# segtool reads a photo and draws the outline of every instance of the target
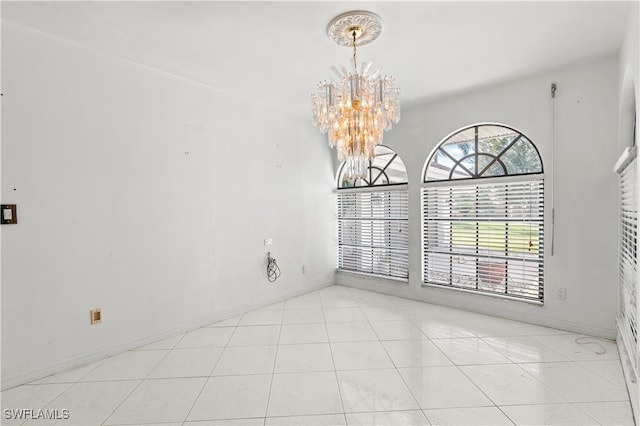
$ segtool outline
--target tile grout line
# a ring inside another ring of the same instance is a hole
[[[378,338],[378,342],[382,347],[386,355],[391,362],[394,367],[394,369],[402,381],[402,382],[406,388],[416,404],[417,408],[420,412],[429,425],[431,425],[431,422],[422,408],[420,403],[403,376],[400,371],[393,359],[388,352],[386,347],[378,334],[375,329],[371,324],[368,317],[364,315],[367,320],[374,333]],[[407,320],[419,330],[428,340],[428,336],[407,317]],[[404,313],[391,299],[391,303],[399,310],[404,314]]]
[[[282,314],[280,323],[278,336],[276,348],[276,352],[273,363],[271,377],[268,394],[267,395],[267,403],[265,408],[265,412],[264,416],[263,425],[266,425],[267,418],[270,404],[271,400],[271,394],[274,380],[275,376],[275,371],[277,363],[280,344],[280,340],[282,335],[282,329],[286,307],[286,301],[284,301],[284,305],[282,310]]]
[[[603,424],[593,417],[576,405],[577,404],[583,403],[584,404],[586,402],[573,403],[573,402],[569,404],[576,409],[581,413],[585,415],[589,418],[591,419],[598,424]]]
[[[468,376],[458,363],[454,362],[447,353],[442,350],[435,342],[432,343],[449,359],[459,372],[465,376],[488,400],[494,404],[493,406],[502,412],[511,422],[515,424],[515,423],[500,407],[484,390],[480,388],[480,387],[472,378]],[[484,341],[483,337],[478,335],[472,331],[468,330],[472,333],[476,335],[475,339],[476,338],[488,345],[497,352],[507,359],[510,362],[507,364],[502,363],[500,364],[471,364],[474,365],[515,365],[519,368],[526,374],[536,379],[523,369],[516,363],[489,344]],[[522,337],[520,336],[508,336],[511,337]],[[541,383],[546,388],[548,388],[545,384]],[[445,340],[443,339],[437,339],[440,340]],[[462,365],[465,366],[470,366],[468,365]]]
[[[329,336],[328,328],[326,318],[324,314],[324,306],[322,302],[322,298],[320,298],[320,301],[323,318],[323,322],[325,329],[326,334],[327,332],[327,339],[330,351],[333,368],[333,371],[336,382],[339,397],[342,409],[342,415],[344,419],[346,425],[348,424],[346,415],[346,411],[344,405],[344,401],[342,395],[342,391],[341,389],[334,357],[332,344],[331,340]]]
[[[72,383],[66,388],[58,394],[54,396],[40,407],[39,408],[43,409],[54,402],[64,394],[67,392],[74,386],[81,382],[75,382],[77,383]],[[29,423],[30,419],[26,418],[18,425],[25,425],[28,421]],[[29,386],[27,385],[20,385],[23,386]]]
[[[423,340],[428,341],[443,354],[445,358],[473,384],[509,421],[516,423],[506,413],[502,408],[514,406],[543,406],[554,405],[571,407],[587,417],[591,419],[596,420],[593,417],[579,407],[579,404],[593,403],[600,402],[604,403],[611,402],[626,403],[628,406],[629,400],[622,399],[614,401],[581,401],[571,402],[555,391],[551,386],[546,384],[540,379],[523,368],[524,365],[533,364],[566,364],[573,363],[583,370],[600,379],[612,385],[617,386],[617,384],[608,379],[601,374],[590,370],[582,363],[593,362],[617,361],[613,359],[599,360],[588,360],[580,361],[569,359],[565,361],[551,361],[543,362],[539,361],[523,362],[517,362],[513,360],[500,350],[488,343],[485,339],[496,338],[517,338],[530,337],[544,347],[549,349],[555,353],[550,347],[534,338],[548,336],[547,334],[535,335],[530,335],[526,334],[522,335],[494,336],[475,336],[481,341],[506,358],[510,363],[486,364],[457,364],[445,353],[440,348],[434,341],[445,339],[439,338],[434,339],[428,336],[416,323],[418,320],[408,317],[405,319],[418,328],[422,334],[426,336],[426,339],[408,339],[390,340],[391,341]],[[527,376],[535,379],[536,382],[540,383],[547,392],[558,396],[560,401],[565,402],[551,402],[508,404],[498,406],[480,387],[471,377],[466,374],[463,368],[473,366],[484,366],[487,365],[515,365]],[[139,381],[105,418],[102,422],[103,426],[111,416],[112,417],[141,385],[146,382],[151,382],[157,380],[176,379],[197,378],[195,377],[164,377],[152,378],[150,376],[158,367],[163,361],[175,351],[182,349],[175,347],[185,338],[187,332],[180,337],[181,338],[168,349],[147,349],[148,352],[159,350],[166,350],[166,352],[151,369],[147,375],[141,379],[132,379],[93,381],[83,382],[82,380],[91,374],[95,369],[99,368],[100,364],[110,357],[101,360],[89,371],[85,373],[77,380],[64,383],[57,383],[60,385],[68,384],[70,385],[44,405],[45,407],[56,401],[76,386],[83,383],[114,383],[128,381],[132,382]],[[384,343],[390,341],[380,339],[380,335],[372,325],[372,322],[364,312],[363,305],[356,303],[355,307],[363,315],[364,319],[370,326],[377,341],[383,348],[387,357],[391,360],[392,367],[372,369],[373,370],[389,370],[394,369],[400,376],[405,386],[412,396],[417,404],[418,408],[429,424],[430,421],[425,411],[429,409],[422,409],[415,396],[407,384],[404,377],[399,370],[403,368],[398,367],[391,357]],[[327,335],[328,343],[332,360],[333,370],[335,376],[345,424],[347,423],[347,419],[341,390],[333,352],[331,339],[329,339],[328,326],[323,299],[320,295],[320,290],[312,291],[320,301],[320,308],[323,320],[324,328]],[[204,383],[194,401],[182,424],[187,425],[189,424],[187,420],[196,403],[200,398],[204,389],[213,376],[213,372],[219,363],[222,356],[229,347],[229,343],[240,325],[234,326],[234,328],[216,361],[209,372],[209,376],[198,376],[198,378],[206,377]],[[266,425],[268,411],[279,352],[281,335],[284,324],[284,312],[285,308],[283,306],[277,343],[276,344],[276,353],[271,375],[271,381],[267,398],[267,406],[264,419],[262,423]],[[363,292],[363,296],[362,301],[365,306],[374,309],[385,309],[385,306],[375,306],[377,300],[390,302],[393,306],[401,312],[406,315],[403,309],[395,303],[392,296],[382,294],[383,299],[368,299],[364,293],[375,293],[365,290],[357,290]],[[373,411],[353,412],[356,413],[372,413],[401,412],[416,411],[414,410],[387,410],[383,411]],[[353,294],[350,287],[345,287],[355,302],[361,299],[356,298]],[[44,383],[31,386],[35,386],[55,385],[56,383]],[[466,337],[448,337],[449,340],[456,339],[463,339]],[[417,368],[427,368],[446,367],[444,366],[435,366],[431,367],[426,366]],[[342,371],[364,371],[361,369],[352,369],[350,370],[339,370]],[[278,417],[299,417],[295,415],[275,416]],[[234,374],[229,376],[248,376],[245,374]],[[603,374],[610,370],[597,370]],[[130,349],[132,350],[123,352],[138,351],[137,349]],[[261,419],[261,417],[252,417],[252,419]],[[426,301],[420,303],[429,305]],[[272,345],[258,345],[261,346],[274,346]],[[352,321],[341,321],[347,323]],[[338,295],[341,298],[346,296]],[[352,339],[347,342],[354,342]],[[321,341],[316,344],[323,344]],[[246,346],[256,346],[254,345],[243,345]],[[22,424],[27,423],[26,419]],[[184,348],[187,349],[196,349],[194,348]],[[382,322],[387,320],[378,320]],[[292,346],[297,343],[291,343]]]
[[[349,425],[348,424],[345,407],[339,380],[338,376],[338,372],[335,363],[331,339],[329,335],[327,323],[326,318],[324,314],[324,307],[322,302],[322,298],[320,298],[320,301],[323,318],[323,322],[325,330],[327,334],[327,339],[330,351],[333,368],[334,375],[342,409],[342,415],[344,419],[345,425]],[[348,294],[351,294],[350,289]]]
[[[464,366],[455,365],[459,370],[487,399],[493,403],[495,407],[499,409],[509,420],[515,424],[517,423],[510,418],[500,407],[510,406],[527,405],[537,405],[564,404],[569,403],[565,398],[560,395],[547,385],[543,383],[535,377],[522,368],[516,363],[511,362],[510,364],[493,364],[496,365],[515,365],[519,369],[525,374],[530,377],[539,382],[548,393],[555,395],[562,400],[566,402],[558,403],[518,404],[498,404],[484,392],[476,382],[470,377],[466,373],[461,367],[465,367]]]
[[[54,396],[48,401],[42,404],[42,407],[38,407],[43,409],[52,404],[69,391],[75,386],[82,383],[82,379],[89,375],[92,372],[109,357],[92,362],[96,364],[95,366],[75,381],[55,383],[48,383],[32,384],[28,383],[20,386],[30,386],[53,385],[70,385],[58,394]],[[25,419],[20,425],[26,424],[30,419]],[[82,368],[85,366],[80,366],[76,368]],[[67,371],[64,371],[57,374],[61,374]],[[112,414],[109,414],[105,419],[109,417]],[[90,381],[85,383],[91,383]],[[45,379],[43,378],[38,380]],[[90,363],[86,365],[90,365]]]
[[[432,425],[431,421],[422,407],[400,371],[398,367],[390,355],[385,345],[381,342],[384,349],[396,369],[403,382],[413,397],[417,404],[419,409],[423,416],[427,420],[428,425]],[[440,352],[452,363],[447,354],[442,351],[431,339],[411,318],[407,317],[408,321],[413,325],[425,336],[427,341],[431,344]],[[393,304],[406,315],[406,313],[396,304],[392,301]]]
[[[105,425],[107,422],[113,415],[131,396],[144,382],[148,377],[158,366],[173,350],[178,343],[185,337],[187,333],[185,333],[165,354],[163,357],[161,357],[155,365],[149,371],[139,382],[116,406],[105,418],[101,423],[101,425]],[[132,351],[127,351],[123,353],[131,352]]]
[[[205,380],[198,394],[194,399],[182,423],[184,425],[188,420],[189,416],[210,380],[214,371],[223,355],[237,329],[240,325],[235,325],[233,331],[229,337],[223,349],[218,358],[211,369],[209,376]]]
[[[516,421],[509,416],[502,408],[503,407],[499,406],[496,405],[495,407],[510,421],[513,425],[517,425]]]
[[[458,364],[451,359],[448,354],[441,349],[429,336],[427,336],[429,340],[431,340],[434,345],[452,364],[454,366],[490,401],[494,404],[494,407],[498,409],[512,424],[516,424],[493,400],[481,389],[479,387],[475,382],[462,371]],[[466,338],[478,338],[482,340],[482,338],[466,328],[467,327],[461,327],[475,335],[475,337],[470,336]],[[428,420],[428,416],[424,413],[425,409],[422,410]],[[508,357],[504,357],[511,361]],[[435,339],[438,340],[443,340],[441,339]]]
[[[481,340],[508,359],[517,364],[540,363],[545,363],[540,361],[536,362],[518,362],[511,359],[507,354],[503,352],[498,348],[485,340],[487,339],[501,339],[520,338],[524,337],[527,338],[531,338],[534,336],[510,336],[506,337],[492,336],[481,337]],[[534,339],[534,341],[555,354],[563,358],[563,360],[557,361],[545,361],[548,362],[570,362],[570,360],[563,355],[559,353],[538,341]],[[503,340],[504,344],[508,344],[507,340]]]
[[[609,380],[605,377],[595,372],[590,370],[583,365],[581,364],[584,363],[593,362],[597,362],[616,361],[614,360],[585,360],[581,361],[574,361],[574,362],[577,366],[590,373],[607,382],[612,385],[617,387],[619,385]],[[630,397],[628,390],[628,388],[625,383],[624,387],[627,391],[627,395]],[[620,360],[617,361],[621,362]]]
[[[496,403],[469,377],[466,374],[455,361],[434,342],[432,340],[423,330],[418,327],[432,344],[452,363],[452,366],[455,366],[457,370],[467,378],[487,399],[494,404],[493,406],[506,416],[506,418],[514,424],[513,420],[505,414]],[[425,412],[427,410],[420,407],[423,414],[429,423],[432,424]],[[409,389],[413,396],[413,393],[406,382],[405,383]],[[480,337],[476,335],[475,339],[477,338],[483,341]],[[505,358],[509,360],[511,364],[513,362],[505,356]],[[508,364],[495,364],[498,365],[510,365]],[[475,335],[471,330],[468,331]],[[403,379],[404,382],[404,377],[400,374]],[[413,324],[417,327],[415,323]],[[467,338],[472,338],[471,336]]]

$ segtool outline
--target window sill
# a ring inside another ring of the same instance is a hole
[[[476,291],[468,289],[459,288],[427,283],[422,282],[422,287],[434,288],[439,289],[455,291],[470,294],[495,298],[504,300],[517,302],[524,303],[536,306],[543,307],[545,302],[534,300],[526,299],[515,297],[496,294],[485,292]]]
[[[369,277],[384,280],[394,281],[403,283],[408,284],[409,280],[408,278],[402,278],[384,275],[380,275],[371,273],[360,272],[340,269],[336,269],[337,272],[346,274],[351,275]]]

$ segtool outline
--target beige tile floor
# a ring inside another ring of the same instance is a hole
[[[69,410],[69,419],[56,422],[3,420],[1,424],[133,425],[447,425],[634,425],[615,342],[339,286],[333,286],[74,369],[2,392],[2,409],[20,408]]]

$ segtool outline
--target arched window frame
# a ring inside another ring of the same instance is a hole
[[[535,144],[521,132],[509,126],[497,123],[478,123],[454,131],[441,140],[429,156],[423,167],[422,208],[423,243],[422,247],[423,285],[459,290],[542,304],[544,300],[544,179],[542,159]],[[473,128],[475,147],[472,153],[461,153],[458,158],[450,158],[448,172],[436,179],[429,169],[434,163],[434,156],[443,154],[443,146]],[[477,148],[482,126],[501,128],[516,135],[497,152],[485,153]],[[511,170],[502,158],[521,139],[531,146],[530,154],[535,156],[536,164],[532,164],[531,171]],[[454,175],[456,167],[471,156],[475,156],[474,167],[465,167],[464,172]],[[522,240],[517,242],[518,232],[525,229],[529,232],[528,253]],[[478,167],[478,157],[488,154],[493,159],[483,167]],[[487,176],[485,172],[498,163],[502,173]],[[519,261],[522,265],[522,282],[515,279]],[[522,206],[530,206],[528,214]]]
[[[425,164],[422,175],[424,183],[446,180],[480,179],[493,178],[500,176],[513,176],[539,174],[544,173],[543,162],[537,147],[530,139],[521,132],[509,126],[497,123],[480,123],[464,127],[453,132],[443,138],[430,155]],[[523,172],[521,171],[510,171],[503,157],[521,141],[532,149],[539,161],[539,170]],[[512,132],[516,136],[497,152],[480,151],[479,146],[481,139],[488,139],[486,138],[481,138],[479,128],[482,127],[500,127]],[[474,128],[474,143],[473,152],[465,154],[458,158],[446,151],[443,147],[450,139],[469,130]],[[438,155],[443,155],[455,164],[451,167],[448,179],[432,179],[428,178],[429,169],[433,164]],[[483,155],[491,158],[489,164],[483,166],[481,170],[478,170],[479,159]],[[502,169],[503,173],[490,175],[485,174],[497,163]],[[458,177],[454,177],[453,174],[458,166],[465,171],[468,176]],[[470,170],[462,163],[469,159],[474,159],[475,170]]]
[[[338,225],[337,267],[339,271],[375,276],[399,281],[408,282],[408,191],[406,168],[400,157],[391,148],[380,145],[376,147],[376,157],[368,164],[366,177],[349,181],[346,176],[346,162],[341,163],[336,174]]]
[[[346,162],[342,162],[336,175],[336,186],[339,190],[351,188],[355,188],[379,186],[383,186],[406,185],[408,182],[406,168],[401,158],[390,148],[384,145],[379,145],[375,147],[375,158],[367,165],[367,176],[353,180],[346,175],[347,171],[347,166]],[[394,179],[390,179],[389,172],[394,168],[391,166],[396,166],[399,176]],[[378,161],[385,156],[389,156],[392,158],[382,161]],[[344,185],[351,180],[353,181],[348,185]]]

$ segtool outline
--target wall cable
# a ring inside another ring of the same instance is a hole
[[[576,343],[584,348],[597,355],[603,355],[607,353],[606,348],[598,341],[602,339],[588,337],[584,337],[580,338],[576,338],[574,343]]]
[[[277,264],[275,258],[271,257],[270,252],[268,252],[267,259],[267,277],[269,282],[274,282],[280,277],[281,273],[280,269]]]

